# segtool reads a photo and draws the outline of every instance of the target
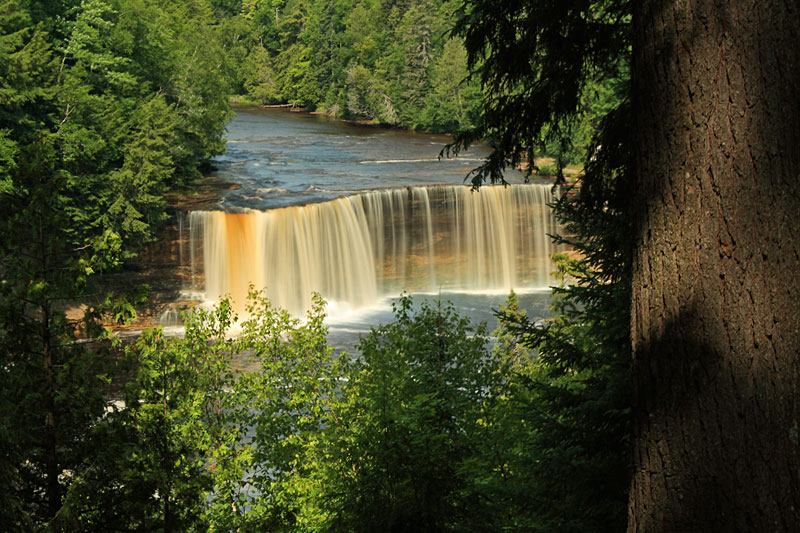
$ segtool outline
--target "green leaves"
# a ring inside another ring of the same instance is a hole
[[[184,316],[185,337],[168,339],[160,329],[148,331],[126,349],[133,376],[125,391],[125,409],[110,411],[92,430],[89,440],[102,439],[110,444],[96,453],[93,467],[80,473],[71,486],[59,524],[64,530],[108,528],[129,529],[227,529],[313,531],[413,530],[601,530],[618,510],[609,502],[592,500],[593,492],[615,486],[607,476],[618,449],[608,444],[618,430],[607,421],[625,416],[608,385],[608,367],[582,368],[575,362],[554,372],[543,354],[550,348],[539,340],[540,357],[523,345],[532,341],[513,295],[504,311],[503,327],[496,332],[498,343],[490,351],[484,327],[473,328],[446,303],[414,305],[406,295],[395,306],[395,322],[374,328],[361,341],[356,355],[334,354],[326,339],[323,302],[318,296],[304,321],[297,320],[251,289],[246,319],[238,323],[226,299],[210,310],[195,309]],[[574,307],[557,305],[567,313],[551,322],[581,349],[588,349],[591,330],[573,319]]]
[[[629,39],[630,16],[628,0],[615,0],[563,2],[556,0],[503,3],[481,0],[472,0],[464,5],[455,24],[454,33],[464,39],[470,69],[479,76],[485,94],[484,109],[480,122],[472,129],[459,134],[450,149],[457,151],[482,138],[493,138],[494,153],[474,174],[473,184],[478,185],[485,180],[502,181],[502,169],[506,167],[518,168],[524,161],[533,162],[538,151],[546,148],[561,160],[589,158],[587,153],[570,153],[573,130],[578,119],[597,121],[594,111],[584,97],[590,86],[604,86],[617,80],[627,81],[624,70],[630,54]]]
[[[414,305],[405,295],[395,307],[396,322],[374,328],[360,343],[358,355],[334,354],[327,343],[322,300],[318,296],[304,321],[296,320],[251,290],[247,319],[238,324],[226,299],[210,311],[196,309],[185,316],[185,337],[168,339],[160,329],[148,331],[126,349],[133,373],[125,392],[125,409],[109,412],[92,433],[113,443],[108,452],[98,451],[97,467],[75,481],[67,498],[68,515],[88,528],[199,528],[311,531],[402,529],[438,531],[449,529],[490,529],[503,523],[512,458],[518,455],[521,430],[507,405],[508,378],[501,353],[488,350],[484,327],[473,328],[446,303]],[[94,483],[102,505],[86,499]],[[63,528],[77,527],[64,518]]]
[[[222,53],[215,53],[216,34],[190,0],[175,14],[166,9],[176,4],[136,0],[130,1],[34,2],[5,0],[0,3],[0,232],[0,368],[5,369],[0,386],[0,434],[7,435],[8,467],[13,473],[5,477],[1,492],[12,494],[7,501],[24,502],[27,525],[45,525],[70,513],[61,508],[64,495],[76,481],[102,478],[89,459],[103,409],[103,395],[108,392],[109,349],[100,317],[123,322],[135,313],[131,301],[108,295],[92,285],[98,274],[113,271],[141,245],[151,239],[164,215],[163,192],[196,173],[201,160],[223,150],[221,133],[228,115],[227,88],[215,63]],[[92,500],[76,486],[75,499],[82,504]],[[189,61],[201,44],[207,52],[201,60]]]
[[[291,481],[292,493],[298,494],[298,517],[308,529],[333,531],[350,530],[444,530],[477,519],[485,509],[470,500],[475,491],[474,480],[465,474],[467,462],[477,460],[486,468],[486,457],[480,457],[477,424],[491,394],[492,360],[485,348],[486,340],[483,329],[474,330],[447,305],[413,307],[409,297],[402,298],[395,309],[396,322],[375,328],[360,343],[358,357],[341,358],[345,377],[340,384],[340,395],[328,409],[330,415],[315,437],[309,440],[302,458],[306,467],[298,471]]]
[[[271,61],[268,51],[262,45],[258,45],[250,53],[247,59],[247,67],[244,82],[244,86],[248,95],[256,99],[263,104],[268,104],[280,101],[280,94],[277,82],[276,74],[271,66]]]
[[[471,127],[477,119],[480,112],[480,103],[481,93],[476,84],[470,82],[467,77],[467,61],[466,52],[461,41],[455,39],[451,39],[446,42],[441,57],[432,65],[431,91],[433,96],[428,101],[426,112],[429,116],[428,121],[432,123],[439,124],[448,131],[455,131]]]
[[[286,2],[252,2],[248,11],[240,16],[249,23],[249,35],[243,40],[250,49],[245,63],[233,69],[240,73],[234,85],[241,84],[251,98],[266,103],[285,102],[311,108],[322,108],[330,114],[394,125],[435,130],[450,130],[467,127],[474,118],[477,84],[466,80],[461,91],[453,88],[467,78],[466,59],[457,57],[455,62],[446,62],[452,51],[445,49],[444,35],[451,25],[452,2],[421,0],[393,4],[371,0],[291,0]],[[241,36],[243,31],[240,25],[228,24],[228,41]]]

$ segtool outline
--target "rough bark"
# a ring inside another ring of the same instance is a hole
[[[629,531],[797,531],[800,524],[800,198],[800,7],[795,0],[677,0],[634,1],[633,88],[637,132],[632,305],[634,400],[634,468],[629,509]]]

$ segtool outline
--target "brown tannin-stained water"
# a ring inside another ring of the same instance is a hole
[[[318,292],[339,310],[354,310],[373,305],[380,299],[401,293],[474,292],[544,289],[553,284],[550,257],[554,249],[548,236],[558,229],[548,204],[553,201],[550,185],[516,185],[508,187],[485,187],[474,193],[468,187],[455,185],[380,190],[315,204],[248,212],[196,211],[188,216],[193,256],[203,262],[194,268],[204,272],[204,298],[213,301],[229,294],[238,305],[245,300],[250,283],[266,289],[271,302],[299,316],[310,307],[312,292]]]
[[[363,127],[283,110],[240,109],[228,128],[228,153],[216,159],[216,178],[237,186],[221,193],[216,205],[183,214],[179,224],[186,247],[181,252],[182,267],[191,267],[193,286],[185,288],[188,295],[209,304],[228,294],[241,316],[249,283],[265,289],[272,302],[299,316],[310,306],[312,292],[319,292],[327,301],[332,340],[351,345],[369,326],[392,320],[391,303],[402,291],[451,301],[468,317],[496,324],[492,314],[512,288],[521,294],[521,302],[533,319],[546,317],[553,266],[550,258],[557,250],[548,236],[560,232],[549,205],[554,201],[551,183],[522,184],[522,176],[512,171],[506,179],[516,185],[484,187],[475,193],[463,184],[465,176],[487,153],[485,146],[455,159],[437,159],[448,137]]]

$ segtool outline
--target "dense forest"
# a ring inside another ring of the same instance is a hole
[[[450,131],[471,125],[479,113],[481,92],[478,83],[467,81],[466,52],[460,40],[447,36],[457,2],[434,0],[400,2],[362,1],[277,0],[249,2],[241,13],[237,2],[217,6],[225,38],[238,64],[233,90],[262,103],[288,103],[338,116],[379,122],[383,124]]]
[[[799,13],[791,2],[775,0],[731,7],[709,0],[671,6],[661,0],[526,0],[521,2],[412,0],[0,0],[0,516],[2,531],[576,531],[789,531],[800,521],[799,356],[796,314],[800,291],[797,225],[800,125],[798,50]],[[471,176],[476,187],[547,153],[561,165],[579,160],[584,169],[575,188],[554,206],[566,229],[561,238],[580,253],[554,257],[562,284],[553,290],[552,319],[532,324],[511,293],[494,332],[467,322],[449,304],[419,305],[404,295],[395,306],[395,322],[374,327],[352,354],[335,352],[327,341],[320,298],[302,321],[272,306],[255,287],[238,335],[230,302],[185,314],[185,337],[169,338],[158,327],[125,344],[107,328],[134,315],[143,289],[113,293],[105,282],[153,238],[166,217],[165,192],[195,187],[212,157],[223,152],[231,98],[307,108],[351,120],[455,133],[449,153],[486,139],[493,153]],[[251,353],[250,372],[233,371],[232,358]]]
[[[463,39],[451,32],[457,12],[461,7],[461,0],[408,0],[397,2],[374,0],[263,0],[244,2],[220,0],[212,3],[218,16],[222,42],[231,65],[230,81],[233,93],[263,104],[287,104],[339,117],[407,128],[446,132],[465,130],[475,126],[481,114],[484,95],[478,75],[471,78]],[[570,135],[556,136],[545,130],[535,139],[537,153],[559,157],[562,163],[580,163],[601,117],[619,103],[619,85],[627,79],[627,73],[622,70],[610,80],[591,79],[583,88],[580,112],[559,126],[570,130]]]

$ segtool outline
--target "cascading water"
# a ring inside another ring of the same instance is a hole
[[[298,315],[308,308],[314,290],[341,307],[358,308],[372,304],[381,297],[402,292],[465,291],[505,291],[509,289],[542,288],[552,284],[550,255],[556,251],[548,236],[559,231],[549,205],[553,200],[550,185],[531,184],[502,187],[484,187],[475,193],[465,186],[412,187],[378,190],[321,203],[267,210],[236,213],[203,210],[189,214],[192,270],[199,270],[193,262],[202,262],[206,300],[216,300],[227,294],[241,310],[250,283],[259,288],[265,287],[272,302]]]

